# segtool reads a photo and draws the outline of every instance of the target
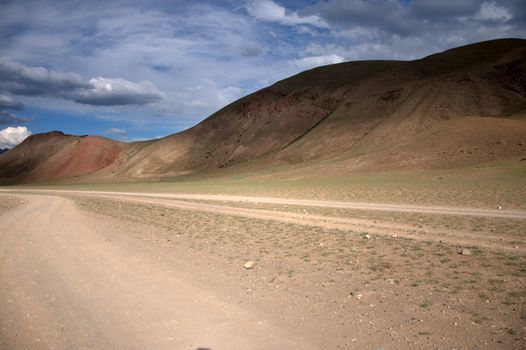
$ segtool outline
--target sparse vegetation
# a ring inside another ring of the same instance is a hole
[[[482,325],[490,319],[499,319],[511,329],[518,332],[521,314],[515,307],[523,305],[526,275],[523,256],[471,247],[472,254],[469,258],[458,254],[458,248],[444,243],[392,238],[388,236],[373,235],[368,239],[363,238],[365,234],[254,219],[169,208],[157,205],[146,205],[102,199],[75,198],[80,207],[86,210],[124,220],[159,227],[164,233],[147,238],[165,245],[169,249],[184,250],[189,248],[197,254],[212,254],[218,262],[217,267],[224,265],[225,274],[236,279],[235,266],[241,264],[246,257],[254,257],[253,252],[257,252],[258,270],[263,275],[240,282],[253,290],[259,290],[259,298],[270,298],[278,284],[280,290],[302,290],[311,301],[324,295],[324,303],[339,305],[349,289],[360,288],[367,305],[377,303],[385,310],[401,302],[407,303],[413,300],[421,311],[413,310],[414,315],[450,319],[451,324],[458,313],[472,315],[473,324]],[[327,299],[326,291],[329,286],[333,297]],[[422,331],[425,336],[434,337],[435,333]],[[355,307],[344,312],[356,313]],[[512,280],[503,276],[517,275]],[[517,290],[517,283],[523,288]]]

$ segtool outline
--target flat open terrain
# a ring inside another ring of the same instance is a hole
[[[288,167],[271,167],[253,170],[245,169],[241,172],[226,168],[209,175],[183,177],[170,182],[147,182],[80,184],[17,186],[12,188],[111,191],[132,192],[169,193],[232,195],[287,198],[293,199],[324,200],[426,205],[437,206],[487,208],[526,209],[526,161],[485,163],[476,166],[442,170],[398,171],[343,175],[327,174],[328,169],[310,166]]]
[[[503,208],[459,205],[380,202],[350,201],[337,195],[317,196],[268,196],[262,191],[221,194],[217,188],[210,191],[159,191],[170,184],[153,184],[159,190],[140,193],[148,185],[133,184],[112,186],[121,193],[102,191],[79,192],[78,186],[41,191],[15,188],[0,192],[0,348],[13,349],[330,349],[521,349],[526,340],[526,214],[517,198],[517,206],[505,202]],[[242,268],[248,260],[256,263],[252,269]],[[91,190],[103,190],[105,185],[96,185]]]

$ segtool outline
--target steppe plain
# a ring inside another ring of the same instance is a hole
[[[2,188],[0,278],[9,282],[0,286],[1,347],[26,349],[99,348],[134,349],[234,349],[524,349],[526,333],[526,244],[526,194],[524,161],[443,170],[396,172],[336,177],[299,176],[269,172],[238,174],[225,172],[216,178],[192,177],[172,182],[70,185],[15,186]]]

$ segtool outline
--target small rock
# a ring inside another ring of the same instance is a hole
[[[393,238],[397,238],[398,237],[397,234],[392,234],[391,237]]]
[[[253,261],[248,261],[244,264],[243,268],[244,266],[244,269],[251,269],[255,266],[255,262]]]
[[[462,255],[471,255],[471,250],[466,248],[465,248],[461,250],[460,253]]]
[[[362,294],[358,292],[352,292],[351,295],[355,298],[359,300],[362,298]]]
[[[499,210],[502,210],[502,206],[497,206],[498,211]]]
[[[364,238],[366,239],[370,239],[370,235],[369,234],[365,234]]]

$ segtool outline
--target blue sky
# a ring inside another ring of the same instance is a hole
[[[126,1],[68,1],[5,0],[0,3],[0,148],[12,147],[29,134],[57,130],[75,134],[93,134],[129,141],[166,136],[194,125],[225,105],[243,96],[291,75],[316,66],[351,60],[378,59],[414,59],[449,48],[478,41],[506,37],[526,37],[526,10],[522,0],[487,1],[407,0],[256,0],[180,1],[176,0]]]

